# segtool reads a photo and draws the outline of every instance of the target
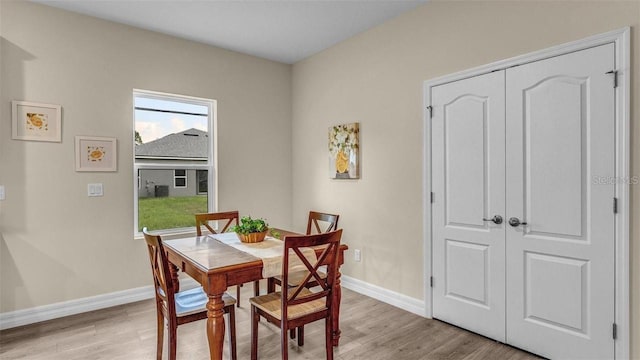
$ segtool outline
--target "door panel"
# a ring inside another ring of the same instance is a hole
[[[444,162],[446,180],[445,187],[446,225],[451,226],[463,226],[483,229],[485,225],[482,219],[486,211],[486,197],[487,191],[485,164],[487,142],[486,135],[487,120],[485,115],[488,97],[480,97],[466,94],[444,105],[444,113],[446,117],[444,125]]]
[[[525,252],[525,282],[524,286],[527,298],[525,317],[530,320],[542,326],[546,326],[581,334],[586,334],[586,324],[583,320],[588,309],[587,295],[589,291],[589,262],[564,257],[547,255]]]
[[[488,307],[488,287],[489,283],[488,274],[488,254],[489,246],[481,244],[470,243],[446,239],[445,256],[445,296],[449,298],[454,298],[460,301],[473,303],[481,306]]]
[[[499,225],[482,220],[497,215],[504,216],[504,72],[496,72],[435,87],[432,92],[432,100],[434,115],[432,120],[433,170],[432,188],[436,194],[433,215],[433,316],[440,319],[502,341],[505,337],[504,276],[504,223]]]
[[[528,231],[542,234],[546,233],[578,239],[582,237],[585,205],[582,201],[584,194],[586,174],[584,159],[586,140],[586,117],[585,110],[586,78],[550,77],[539,82],[531,88],[522,90],[524,97],[523,105],[525,112],[523,129],[525,146],[523,155],[525,187],[525,217],[530,223]],[[558,182],[558,175],[564,180]]]
[[[611,332],[614,315],[614,215],[612,209],[614,190],[613,184],[594,184],[589,180],[599,176],[610,178],[614,177],[614,92],[610,76],[604,74],[614,68],[613,43],[508,69],[506,75],[506,104],[507,120],[506,131],[507,165],[506,169],[507,217],[516,217],[528,224],[515,227],[506,226],[507,343],[552,358],[614,358],[614,345]]]

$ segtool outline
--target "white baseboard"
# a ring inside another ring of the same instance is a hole
[[[9,312],[4,313],[0,313],[0,330],[21,326],[57,318],[115,306],[138,301],[152,298],[154,294],[152,285],[142,287],[73,300]]]
[[[101,309],[152,298],[154,296],[152,285],[137,288],[57,303],[4,313],[0,313],[0,330],[7,329],[53,319]],[[424,301],[407,296],[345,275],[341,276],[341,285],[346,288],[426,318]],[[190,278],[181,279],[181,289],[194,287],[200,285]]]
[[[416,299],[360,280],[344,275],[340,277],[342,287],[370,297],[423,317],[427,317],[425,310],[425,304],[423,300]]]

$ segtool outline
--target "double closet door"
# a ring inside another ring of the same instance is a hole
[[[615,154],[613,78],[606,73],[614,68],[614,44],[608,44],[436,86],[432,90],[432,188],[435,195],[432,212],[433,317],[549,358],[614,358],[612,327],[614,320],[614,185],[597,179],[613,179]]]

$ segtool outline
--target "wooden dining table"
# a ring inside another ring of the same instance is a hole
[[[183,271],[201,284],[209,299],[206,306],[208,318],[206,328],[210,354],[210,359],[222,360],[225,325],[223,314],[224,303],[222,297],[229,286],[237,285],[262,279],[263,263],[261,259],[224,243],[209,236],[197,236],[164,241],[163,243],[168,259],[171,264],[170,268],[175,289],[179,289],[178,272]],[[334,294],[334,304],[332,312],[332,340],[334,346],[338,346],[341,333],[339,326],[339,316],[341,296],[340,278],[341,274],[338,269]],[[341,243],[338,259],[339,267],[344,263],[344,253],[349,247]],[[274,233],[279,233],[281,239],[288,235],[299,235],[301,234],[281,229],[274,229]],[[323,249],[316,249],[319,256]]]

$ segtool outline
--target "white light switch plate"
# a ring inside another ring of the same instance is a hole
[[[91,184],[88,184],[88,196],[90,197],[94,197],[103,196],[103,184],[101,183],[95,183]]]
[[[4,185],[0,185],[0,200],[5,200],[5,187]]]

